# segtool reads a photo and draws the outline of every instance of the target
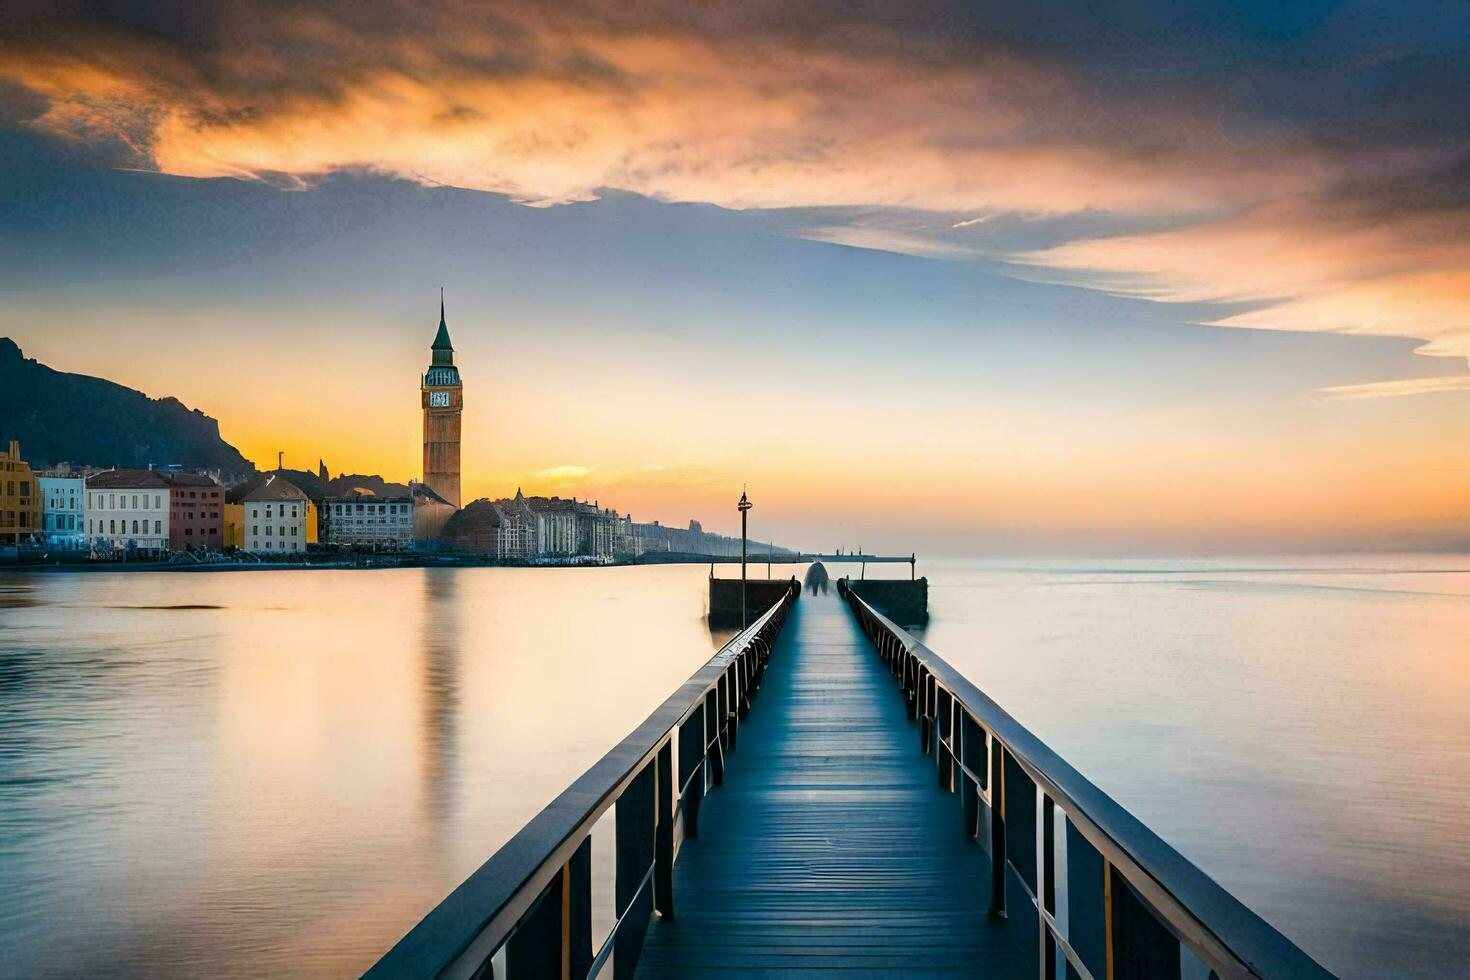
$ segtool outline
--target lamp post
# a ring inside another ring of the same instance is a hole
[[[752,506],[743,487],[741,498],[737,506],[741,515],[742,525],[741,570],[742,630],[748,625],[747,619],[746,586],[747,534],[748,513]]]

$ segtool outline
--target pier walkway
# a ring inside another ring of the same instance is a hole
[[[766,976],[838,971],[844,976],[1024,975],[1020,952],[1039,943],[1036,934],[1013,936],[1006,920],[987,918],[991,865],[982,844],[964,833],[956,798],[938,785],[933,765],[922,765],[917,722],[908,720],[902,694],[843,601],[834,595],[802,597],[779,636],[761,688],[726,765],[725,786],[703,804],[698,840],[684,841],[673,870],[673,917],[651,922],[639,963],[639,977]]]
[[[372,979],[569,980],[736,976],[915,977],[953,975],[1080,980],[1326,980],[1332,975],[1099,789],[943,659],[840,579],[835,595],[803,595],[793,578],[763,612],[428,914],[365,974]]]

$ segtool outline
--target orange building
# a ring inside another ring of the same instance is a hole
[[[8,450],[0,453],[0,546],[17,546],[30,540],[40,532],[42,524],[43,500],[37,480],[30,467],[21,457],[19,443],[11,439]]]

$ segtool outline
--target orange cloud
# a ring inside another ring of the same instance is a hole
[[[744,208],[855,205],[914,208],[946,215],[1010,212],[1053,215],[1095,210],[1170,218],[1174,231],[1075,242],[1021,258],[1037,267],[1090,274],[1085,284],[1160,300],[1248,301],[1260,308],[1214,321],[1223,326],[1399,335],[1424,339],[1423,353],[1470,356],[1470,253],[1465,210],[1372,210],[1360,204],[1361,187],[1382,172],[1409,172],[1442,159],[1412,146],[1385,153],[1355,153],[1242,123],[1165,85],[1105,91],[1067,64],[998,47],[963,54],[862,28],[843,33],[841,44],[749,25],[732,12],[712,27],[688,12],[507,5],[491,14],[450,3],[401,12],[391,26],[290,7],[268,18],[240,10],[224,12],[219,44],[190,49],[131,33],[61,30],[50,40],[0,48],[0,75],[48,100],[34,126],[75,139],[120,141],[143,164],[176,175],[252,177],[297,186],[346,167],[501,193],[532,205],[587,200],[609,186],[659,198]],[[804,234],[833,242],[939,256],[963,255],[962,245],[862,227],[821,227]],[[981,223],[941,218],[949,232]]]

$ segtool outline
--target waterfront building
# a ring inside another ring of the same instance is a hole
[[[330,546],[396,550],[410,548],[414,537],[414,501],[412,496],[379,496],[362,493],[338,497],[325,497],[322,504],[322,543]]]
[[[164,475],[169,487],[169,546],[173,551],[221,550],[224,545],[224,488],[211,476],[182,472],[171,472]]]
[[[576,555],[578,551],[578,522],[575,501],[558,497],[533,496],[524,499],[526,504],[535,514],[537,519],[537,551],[539,555],[560,557]]]
[[[631,515],[620,515],[613,509],[610,513],[612,524],[612,547],[614,555],[620,558],[630,558],[638,556],[641,552],[639,537],[637,527],[632,520]]]
[[[443,299],[441,290],[441,316],[436,337],[431,348],[431,364],[421,379],[421,400],[423,416],[423,481],[441,498],[455,508],[459,507],[461,499],[461,418],[463,406],[461,377],[454,364],[453,349],[445,320]]]
[[[85,522],[85,478],[79,474],[42,472],[37,478],[43,502],[42,526],[41,530],[44,546],[51,551],[72,551],[85,550],[87,546]]]
[[[539,555],[539,516],[527,503],[519,487],[515,498],[495,501],[494,506],[500,511],[500,524],[498,556],[509,559],[525,559]]]
[[[41,532],[43,510],[42,497],[36,478],[30,467],[21,457],[18,440],[10,440],[7,451],[0,451],[0,546],[15,547],[29,542]]]
[[[244,550],[254,553],[269,554],[290,553],[305,554],[309,502],[305,492],[278,474],[272,473],[245,494],[242,501]]]
[[[614,553],[614,529],[610,514],[601,510],[599,502],[587,503],[575,503],[578,520],[579,554],[602,558],[612,558]]]
[[[155,556],[165,554],[170,547],[170,486],[164,474],[146,469],[116,469],[92,474],[87,478],[84,508],[87,525],[88,547],[97,554],[127,553]]]
[[[538,554],[538,517],[523,501],[505,500],[493,501],[483,498],[455,512],[445,524],[442,536],[443,543],[449,550],[493,556],[498,559],[514,561],[528,560]]]

